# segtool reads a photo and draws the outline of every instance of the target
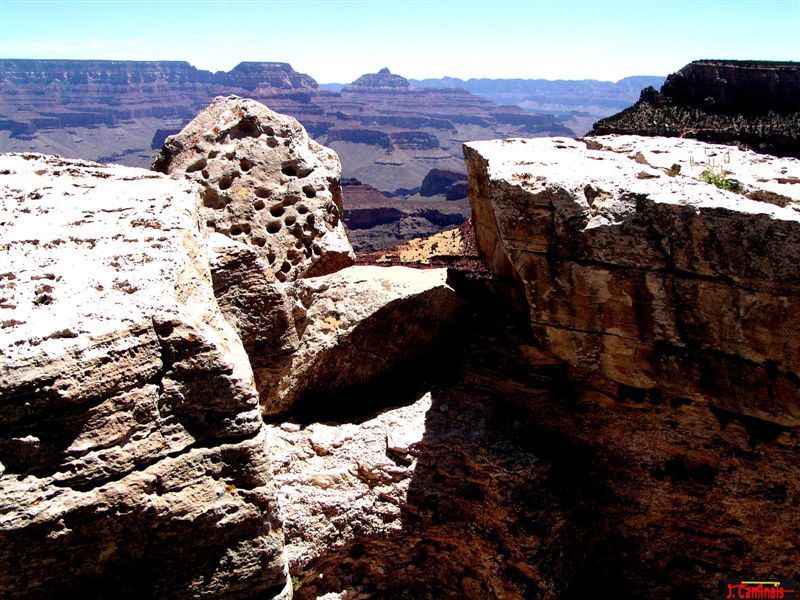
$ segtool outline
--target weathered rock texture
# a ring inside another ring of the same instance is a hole
[[[200,198],[195,186],[145,171],[31,155],[6,155],[0,166],[1,205],[0,347],[0,593],[5,597],[94,597],[235,598],[260,593],[265,597],[290,596],[284,564],[282,534],[256,391],[244,348],[215,303],[205,252]]]
[[[755,150],[781,156],[792,156],[800,158],[800,62],[702,60],[693,62],[668,77],[658,93],[652,86],[643,90],[639,101],[633,106],[617,114],[600,120],[594,125],[593,134],[626,134],[687,137],[709,142],[745,144]]]
[[[306,418],[332,413],[343,414],[356,408],[360,389],[394,375],[413,376],[414,369],[425,369],[425,361],[444,340],[457,319],[463,303],[447,283],[445,269],[418,270],[402,267],[387,268],[358,265],[327,276],[298,280],[289,292],[294,300],[293,317],[299,343],[264,403],[264,413],[282,413],[300,403]]]
[[[486,263],[499,275],[516,281],[525,297],[534,333],[544,346],[588,377],[597,375],[618,385],[619,395],[649,392],[706,402],[717,408],[786,426],[800,426],[800,185],[800,162],[794,159],[768,159],[753,153],[693,141],[612,136],[580,141],[561,139],[478,142],[465,145],[478,246]],[[699,179],[708,168],[740,186],[740,192],[725,191]]]
[[[155,170],[172,174],[183,173],[201,185],[206,224],[210,229],[251,245],[255,248],[279,281],[330,273],[353,263],[354,257],[341,221],[342,201],[339,180],[341,168],[337,155],[309,138],[304,128],[293,118],[277,114],[255,101],[232,97],[216,99],[178,134],[167,139],[153,166]]]

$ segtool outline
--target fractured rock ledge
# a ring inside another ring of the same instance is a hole
[[[514,280],[525,293],[533,331],[543,345],[587,377],[598,375],[618,385],[620,393],[636,390],[706,401],[717,408],[787,426],[800,426],[800,184],[800,160],[777,158],[689,140],[627,136],[605,136],[579,141],[557,138],[466,143],[465,147],[478,248],[486,264],[498,275]],[[707,170],[738,191],[723,190],[702,179]]]
[[[4,155],[0,160],[0,251],[0,319],[0,595],[6,597],[125,596],[179,598],[248,597],[257,591],[270,598],[289,595],[276,497],[252,372],[242,344],[216,306],[207,262],[199,193],[193,185],[141,170],[34,155]]]

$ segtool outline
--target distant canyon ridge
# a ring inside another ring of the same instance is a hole
[[[573,136],[588,132],[594,122],[635,103],[643,87],[662,84],[661,77],[632,77],[619,82],[516,80],[408,80],[385,69],[363,76],[348,85],[319,85],[312,77],[295,71],[289,64],[273,62],[243,62],[228,72],[211,72],[195,68],[187,62],[101,61],[2,59],[0,65],[0,151],[30,151],[148,168],[167,137],[176,133],[217,96],[236,95],[251,98],[300,121],[312,137],[338,152],[343,166],[345,217],[356,250],[374,250],[462,223],[468,215],[462,145],[466,141],[516,137]]]

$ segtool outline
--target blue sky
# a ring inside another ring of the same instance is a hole
[[[614,80],[636,74],[665,75],[698,58],[800,60],[800,0],[634,0],[601,1],[583,0],[526,0],[460,1],[438,0],[373,1],[317,0],[273,1],[257,0],[101,0],[0,0],[0,57],[156,60],[186,60],[200,68],[225,71],[242,61],[284,61],[321,82],[346,82],[385,66],[409,78],[450,76],[465,77],[574,79],[587,78]]]

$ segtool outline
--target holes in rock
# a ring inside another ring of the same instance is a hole
[[[240,168],[241,170],[246,172],[250,170],[254,165],[250,160],[246,158],[242,158],[240,161]]]
[[[278,271],[275,275],[276,279],[278,279],[278,281],[283,282],[287,281],[287,277],[285,273]]]
[[[288,261],[284,261],[281,266],[280,271],[284,273],[289,273],[292,267],[292,266]]]
[[[312,198],[316,197],[316,191],[313,186],[309,185],[307,185],[302,188],[303,192],[307,198]]]
[[[292,161],[288,161],[284,163],[281,170],[284,175],[292,177],[304,178],[313,172],[314,169],[309,167],[297,159]]]
[[[276,148],[279,144],[279,142],[273,137],[271,137],[267,139],[267,145],[271,148]]]
[[[268,233],[273,234],[275,234],[279,232],[282,226],[281,222],[279,221],[273,221],[268,224],[266,228]]]
[[[254,202],[253,206],[255,210],[263,210],[265,207],[265,203],[263,202],[264,201],[259,199]]]
[[[204,179],[208,179],[209,178],[209,174],[207,169],[203,169],[201,172],[201,174]]]
[[[236,235],[240,235],[243,231],[241,227],[237,225],[233,225],[230,229],[230,234],[235,236]]]
[[[285,211],[284,207],[280,205],[276,205],[270,208],[270,214],[275,217],[279,217],[283,215]]]
[[[155,329],[157,334],[160,338],[167,338],[174,332],[174,327],[172,323],[163,323],[156,325]]]
[[[235,157],[235,152],[229,152],[225,154],[225,158],[229,160],[234,160],[236,156]]]
[[[309,212],[309,211],[308,207],[303,204],[299,204],[296,209],[299,214],[305,214]]]
[[[208,154],[208,159],[212,159],[217,157],[219,153],[219,151],[217,150],[210,150]]]
[[[226,203],[225,201],[215,189],[211,188],[204,188],[201,193],[204,206],[209,208],[220,209],[225,207]]]
[[[276,255],[271,249],[268,253],[267,258],[268,262],[270,265],[274,264],[276,260]]]
[[[262,187],[259,187],[255,189],[255,193],[257,197],[262,198],[266,198],[272,195],[272,191]]]
[[[229,175],[225,175],[218,181],[218,186],[220,190],[226,190],[230,188],[233,182],[233,178]]]
[[[201,158],[190,165],[186,168],[186,173],[190,173],[202,170],[207,166],[207,162],[205,158]]]
[[[313,228],[315,221],[315,215],[313,214],[308,214],[305,221],[307,225]]]
[[[262,132],[267,135],[270,136],[274,136],[275,134],[274,129],[270,126],[266,125],[262,127]]]
[[[262,247],[266,244],[266,238],[262,235],[258,234],[254,234],[252,238],[252,243],[257,246]]]
[[[258,137],[261,135],[262,131],[256,118],[251,116],[246,116],[240,120],[240,122],[228,132],[228,137],[231,139],[241,139],[247,137]]]
[[[284,221],[284,222],[286,226],[290,226],[294,225],[297,219],[295,215],[294,215],[289,214],[285,216]]]

